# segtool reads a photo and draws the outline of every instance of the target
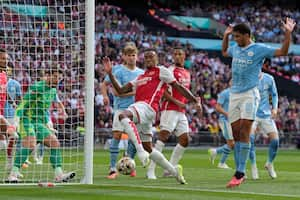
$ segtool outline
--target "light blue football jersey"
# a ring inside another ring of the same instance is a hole
[[[259,78],[259,83],[258,87],[261,98],[261,101],[260,99],[258,110],[256,115],[260,118],[270,118],[271,116],[271,107],[269,99],[269,98],[271,94],[272,100],[272,107],[275,109],[279,108],[278,107],[278,95],[275,81],[274,80],[273,76],[270,75],[265,73],[262,73],[262,75],[260,79]]]
[[[123,65],[117,65],[113,67],[112,72],[116,78],[116,79],[121,86],[122,86],[133,80],[139,76],[140,75],[144,73],[144,70],[141,69],[136,67],[134,70],[131,70],[126,67]],[[134,96],[124,97],[120,97],[114,96],[114,104],[113,106],[114,110],[123,110],[127,108],[132,104],[135,102]],[[107,82],[111,83],[111,82],[108,75],[106,75],[105,80]]]
[[[227,112],[228,112],[229,108],[229,103],[230,89],[228,88],[224,90],[218,94],[218,98],[217,103],[220,104],[223,109]],[[220,113],[219,118],[221,120],[228,120],[227,117]]]
[[[8,95],[7,99],[15,100],[18,98],[16,97],[21,97],[22,95],[21,85],[18,81],[13,79],[9,79],[7,85],[7,95]],[[13,118],[15,114],[15,110],[12,105],[13,104],[10,104],[8,100],[7,100],[5,104],[4,111],[4,117],[7,118]]]
[[[276,48],[270,47],[260,43],[252,43],[246,47],[242,48],[237,45],[238,44],[229,47],[227,52],[232,58],[232,83],[231,92],[236,93],[241,93],[249,90],[253,88],[258,86],[259,79],[259,75],[265,58],[273,57]]]

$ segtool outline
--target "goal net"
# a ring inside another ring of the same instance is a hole
[[[93,35],[87,31],[86,26],[87,17],[91,17],[94,12],[92,7],[86,5],[91,2],[83,0],[6,0],[0,2],[0,48],[5,50],[9,56],[9,61],[7,65],[7,76],[20,83],[22,97],[29,91],[30,86],[47,79],[45,71],[56,66],[64,72],[57,85],[57,95],[49,110],[49,116],[53,125],[52,133],[56,135],[60,145],[59,150],[62,156],[61,165],[63,172],[75,172],[76,176],[69,182],[74,183],[92,183],[92,157],[93,139],[91,135],[93,127],[93,83],[93,64],[94,60],[93,49],[93,38],[86,39]],[[21,165],[18,178],[20,183],[54,182],[57,172],[52,162],[59,163],[59,158],[53,158],[51,147],[47,147],[40,138],[44,131],[34,125],[34,130],[37,140],[37,148],[31,152],[25,162]],[[8,152],[2,144],[0,152],[0,176],[3,183],[7,183],[9,175],[15,165],[10,166]],[[26,129],[21,131],[19,138],[13,146],[12,160],[15,161],[18,151],[22,151],[24,141],[31,131]],[[8,80],[7,89],[7,100],[14,100],[19,107],[22,101],[17,99],[16,89],[9,85]],[[11,148],[9,137],[6,136],[7,149]],[[29,111],[38,117],[39,109]],[[64,104],[66,115],[65,116],[59,104]],[[93,20],[91,20],[90,29],[93,33]],[[92,9],[89,16],[86,11],[88,7]],[[5,118],[14,118],[8,114],[4,113]],[[92,47],[87,49],[87,41]],[[1,130],[1,134],[5,136],[5,130]],[[87,74],[92,80],[87,79]],[[45,127],[52,125],[47,123]]]

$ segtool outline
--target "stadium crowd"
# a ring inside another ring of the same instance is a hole
[[[220,4],[210,2],[194,1],[187,1],[181,8],[181,14],[189,16],[210,16],[214,19],[221,23],[226,25],[230,24],[243,23],[249,23],[251,27],[256,42],[270,42],[279,43],[283,40],[283,36],[281,27],[281,23],[282,18],[287,17],[292,17],[296,21],[300,21],[300,11],[298,7],[289,6],[288,4],[282,5],[281,6],[276,3],[275,2],[273,6],[270,2],[267,3],[263,1],[251,1],[236,3],[238,2],[223,2]],[[300,27],[298,26],[295,31],[293,35],[293,42],[296,44],[300,44]],[[262,23],[265,26],[261,26]]]
[[[58,65],[65,70],[64,80],[59,83],[59,95],[67,110],[69,117],[66,122],[61,120],[54,109],[52,113],[52,118],[55,123],[64,124],[75,129],[78,124],[84,120],[84,93],[83,89],[84,75],[84,41],[82,33],[77,28],[69,32],[67,28],[52,32],[53,23],[46,24],[35,18],[18,16],[7,9],[0,8],[4,14],[0,15],[0,47],[7,49],[10,54],[15,71],[15,78],[22,83],[23,88],[26,92],[27,86],[41,76],[35,73],[52,65]],[[104,71],[101,62],[102,55],[109,56],[115,64],[123,62],[119,51],[127,41],[134,41],[140,51],[149,47],[155,47],[159,52],[160,65],[170,66],[172,60],[171,49],[179,45],[179,41],[169,41],[163,33],[155,33],[156,38],[151,33],[147,33],[146,28],[136,20],[131,20],[123,14],[120,8],[106,4],[98,4],[96,8],[96,44],[95,49],[96,53],[95,76],[95,128],[112,128],[112,106],[104,106],[103,99],[99,86],[104,78]],[[214,134],[218,134],[219,130],[217,121],[218,117],[214,108],[218,93],[227,87],[230,77],[230,66],[221,61],[219,55],[193,49],[192,44],[186,43],[185,47],[187,56],[184,67],[191,70],[192,78],[192,91],[203,98],[204,116],[200,118],[196,117],[194,110],[187,104],[187,113],[191,131],[191,135],[195,135],[202,131],[209,131]],[[276,122],[279,129],[285,131],[300,131],[300,104],[294,100],[290,100],[286,97],[280,96],[279,101],[280,112]],[[293,70],[297,73],[290,75],[292,81],[299,81],[299,57],[284,57],[271,60],[271,68],[277,71],[278,66],[289,73]],[[219,12],[220,16],[214,16],[219,20],[227,23],[229,19],[225,7],[223,12]],[[268,41],[259,29],[254,26],[253,28],[258,36],[262,36],[262,41]],[[241,8],[234,9],[234,13],[249,12],[244,4]],[[123,33],[119,40],[112,37],[111,33]],[[143,67],[142,53],[139,53],[138,66]],[[262,19],[259,8],[257,17],[250,20]],[[207,8],[210,12],[222,10],[218,8]],[[291,11],[297,13],[293,16],[299,17],[299,12]],[[27,20],[20,23],[20,19]],[[73,14],[75,18],[80,15]],[[79,7],[73,11],[79,11]],[[273,13],[272,9],[269,13]]]

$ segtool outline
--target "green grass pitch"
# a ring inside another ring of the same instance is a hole
[[[137,177],[133,178],[127,176],[121,175],[115,180],[109,180],[105,178],[108,172],[109,151],[98,150],[94,152],[94,185],[59,185],[53,188],[41,188],[35,185],[29,186],[0,186],[0,200],[13,200],[17,199],[28,200],[83,200],[94,200],[92,199],[114,200],[196,200],[200,199],[211,200],[259,199],[264,200],[268,199],[272,200],[283,199],[300,199],[300,152],[296,150],[280,150],[276,161],[275,168],[278,175],[277,179],[272,180],[263,168],[267,154],[267,150],[259,150],[257,153],[257,162],[259,170],[260,179],[255,181],[251,179],[250,169],[248,163],[248,179],[240,187],[226,190],[225,186],[233,174],[234,170],[227,170],[219,169],[209,163],[206,150],[191,150],[187,150],[181,162],[184,168],[184,172],[188,185],[181,185],[176,182],[174,178],[161,178],[162,170],[158,167],[156,171],[158,178],[157,180],[147,180],[145,177],[146,170],[140,167],[137,160]],[[231,154],[229,158],[228,165],[233,166],[233,158]],[[169,158],[171,151],[164,151]]]

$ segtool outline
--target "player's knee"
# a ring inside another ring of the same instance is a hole
[[[189,134],[185,133],[183,134],[180,136],[179,136],[178,140],[179,138],[179,142],[178,143],[183,147],[187,147],[189,143],[189,140],[188,135]]]
[[[152,146],[151,142],[142,142],[142,143],[144,150],[145,150],[150,153],[152,152]]]
[[[118,118],[121,122],[122,119],[127,118],[132,119],[132,114],[129,110],[125,110],[119,114]]]
[[[161,130],[159,134],[159,135],[158,139],[164,143],[166,143],[168,140],[170,133],[169,132],[165,130]]]

